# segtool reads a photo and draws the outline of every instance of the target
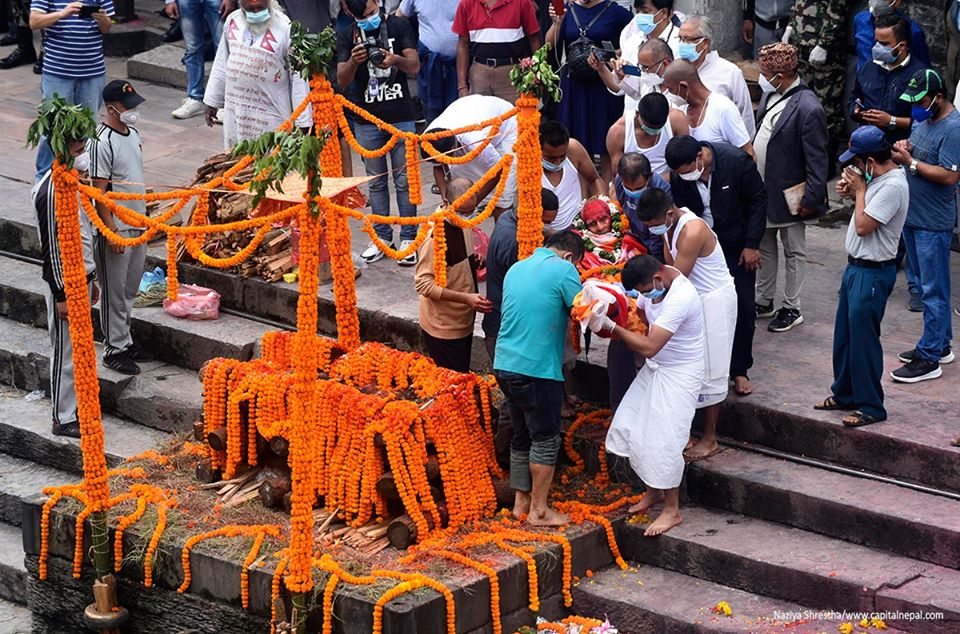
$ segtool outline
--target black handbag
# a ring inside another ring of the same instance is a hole
[[[584,28],[577,16],[575,3],[568,4],[568,12],[572,17],[579,32],[579,37],[566,47],[567,59],[566,65],[571,77],[582,80],[589,80],[597,77],[596,71],[590,67],[588,60],[593,51],[597,47],[596,43],[587,36],[588,32],[596,22],[614,3],[610,0],[606,0],[604,8]]]

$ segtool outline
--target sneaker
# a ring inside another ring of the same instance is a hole
[[[919,295],[913,295],[911,294],[908,301],[907,307],[908,311],[920,313],[924,311],[924,306],[921,299]]]
[[[140,369],[126,350],[103,357],[103,362],[106,367],[126,375],[135,375],[140,373]]]
[[[773,319],[768,326],[768,330],[772,332],[785,332],[803,323],[804,319],[799,310],[786,308],[780,308]]]
[[[933,362],[929,362],[918,358],[912,360],[902,367],[892,372],[891,377],[894,381],[906,383],[915,383],[940,377],[942,373],[939,363]]]
[[[384,253],[379,248],[376,243],[371,241],[368,245],[366,249],[362,252],[360,256],[363,261],[367,263],[373,263],[379,261],[384,257]],[[393,244],[391,243],[387,245],[391,248],[395,248]]]
[[[145,362],[149,362],[155,359],[154,355],[140,347],[136,342],[131,345],[125,351],[133,361]]]
[[[55,421],[52,424],[52,434],[56,436],[61,436],[79,439],[81,438],[79,422],[78,421],[74,421],[67,423],[59,423]]]
[[[757,319],[761,319],[770,318],[774,316],[777,311],[775,310],[772,302],[769,303],[764,305],[764,304],[755,303],[756,317]]]
[[[955,356],[950,346],[947,346],[941,353],[939,361],[940,364],[947,364],[951,363],[955,360]],[[910,363],[916,357],[916,349],[912,349],[910,350],[899,354],[898,359],[904,363]]]
[[[416,250],[406,257],[398,261],[398,265],[407,267],[416,265],[418,261]],[[404,250],[415,242],[411,240],[402,240],[400,250]]]
[[[171,113],[174,118],[179,119],[187,119],[204,114],[206,110],[205,104],[201,101],[186,96],[182,101],[180,106]]]

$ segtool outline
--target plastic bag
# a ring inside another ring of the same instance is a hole
[[[480,256],[485,262],[489,244],[489,238],[485,232],[477,226],[472,229],[474,244],[474,254]],[[477,271],[477,277],[478,281],[484,281],[486,277],[486,267],[485,265]]]
[[[179,293],[175,302],[164,298],[163,307],[166,312],[176,317],[185,318],[193,320],[207,320],[218,319],[219,313],[220,295],[211,289],[199,286],[182,283],[179,287]]]
[[[134,303],[134,307],[143,307],[162,304],[167,292],[167,283],[165,272],[159,266],[152,271],[147,271],[143,274]]]
[[[156,284],[162,284],[165,290],[166,286],[166,276],[164,270],[157,266],[153,271],[145,271],[140,282],[138,292],[141,293],[146,293],[151,285]]]

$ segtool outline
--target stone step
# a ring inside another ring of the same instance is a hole
[[[857,477],[737,449],[728,448],[707,460],[691,464],[687,473],[687,494],[698,503],[784,524],[952,568],[960,568],[960,501],[865,478]]]
[[[26,573],[22,535],[19,527],[4,523],[0,523],[0,599],[25,606],[27,593]],[[3,627],[2,617],[0,620],[0,631],[7,632]]]
[[[4,453],[0,453],[0,522],[16,526],[21,526],[23,501],[40,493],[45,487],[75,482],[79,480],[77,475],[15,457]]]
[[[818,618],[817,611],[788,602],[763,596],[650,565],[640,565],[625,571],[613,568],[594,574],[590,579],[582,579],[572,592],[576,614],[599,619],[609,618],[622,634],[699,634],[707,632],[746,633],[792,632],[796,633],[835,632],[843,621],[838,618]],[[719,602],[726,602],[733,613],[728,617],[712,611]]]
[[[624,558],[664,568],[754,593],[825,610],[879,612],[890,610],[904,612],[941,612],[944,619],[896,622],[891,625],[911,632],[943,634],[960,631],[960,571],[904,557],[810,532],[720,510],[689,506],[682,508],[684,522],[654,540],[643,536],[644,524],[624,522],[618,526],[618,541]],[[851,518],[839,513],[834,520],[841,526]]]
[[[46,399],[29,401],[24,398],[25,393],[15,390],[9,390],[5,398],[0,399],[0,446],[5,454],[74,474],[82,474],[82,454],[79,440],[56,436],[51,433],[51,402]],[[103,416],[105,447],[108,465],[115,466],[128,457],[159,446],[168,438],[168,434],[108,415]]]
[[[26,607],[18,604],[0,600],[0,630],[6,634],[30,634],[33,630],[31,611]]]
[[[166,431],[188,432],[202,411],[202,385],[196,372],[157,361],[140,363],[141,373],[135,376],[128,376],[109,369],[101,363],[98,368],[101,404],[104,411],[116,414],[137,423]],[[0,317],[0,382],[28,391],[41,389],[50,395],[49,358],[50,343],[46,331]],[[102,347],[97,343],[98,359],[102,357]]]
[[[186,72],[182,60],[185,50],[182,42],[170,44],[163,44],[136,54],[127,60],[127,73],[130,79],[140,80],[167,85],[172,87],[186,89],[188,84]],[[209,77],[212,62],[206,62],[205,67],[205,76]]]
[[[271,328],[263,324],[232,315],[221,314],[216,321],[194,321],[173,317],[158,306],[134,309],[132,323],[133,337],[146,349],[156,354],[157,358],[168,363],[195,370],[211,358],[219,356],[249,359],[262,334]],[[46,323],[46,307],[40,266],[10,258],[0,257],[0,315],[45,329]]]

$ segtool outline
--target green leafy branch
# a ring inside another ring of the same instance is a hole
[[[305,29],[295,20],[291,24],[291,45],[288,52],[286,63],[288,70],[295,73],[299,73],[305,80],[309,81],[315,73],[325,75],[335,54],[336,48],[336,37],[335,32],[330,26],[316,34]]]
[[[315,215],[319,212],[315,199],[320,193],[322,185],[320,169],[320,155],[330,133],[322,130],[318,136],[305,133],[298,128],[291,132],[267,132],[256,138],[244,140],[237,144],[233,151],[234,156],[250,155],[254,157],[253,169],[256,176],[248,185],[254,195],[253,206],[258,205],[267,195],[270,189],[283,194],[282,182],[287,175],[294,172],[304,179],[309,196],[309,202]]]
[[[43,139],[47,138],[55,157],[69,168],[73,168],[73,157],[70,150],[71,143],[88,139],[96,134],[96,124],[93,112],[85,106],[70,104],[56,92],[51,98],[44,99],[37,107],[37,117],[30,126],[27,133],[26,146],[30,148],[36,148]]]
[[[550,48],[550,44],[545,44],[530,57],[522,59],[519,64],[513,67],[510,72],[510,79],[513,86],[521,94],[530,94],[541,98],[549,96],[556,101],[560,100],[562,95],[559,85],[560,78],[555,72],[549,61],[548,56]]]

